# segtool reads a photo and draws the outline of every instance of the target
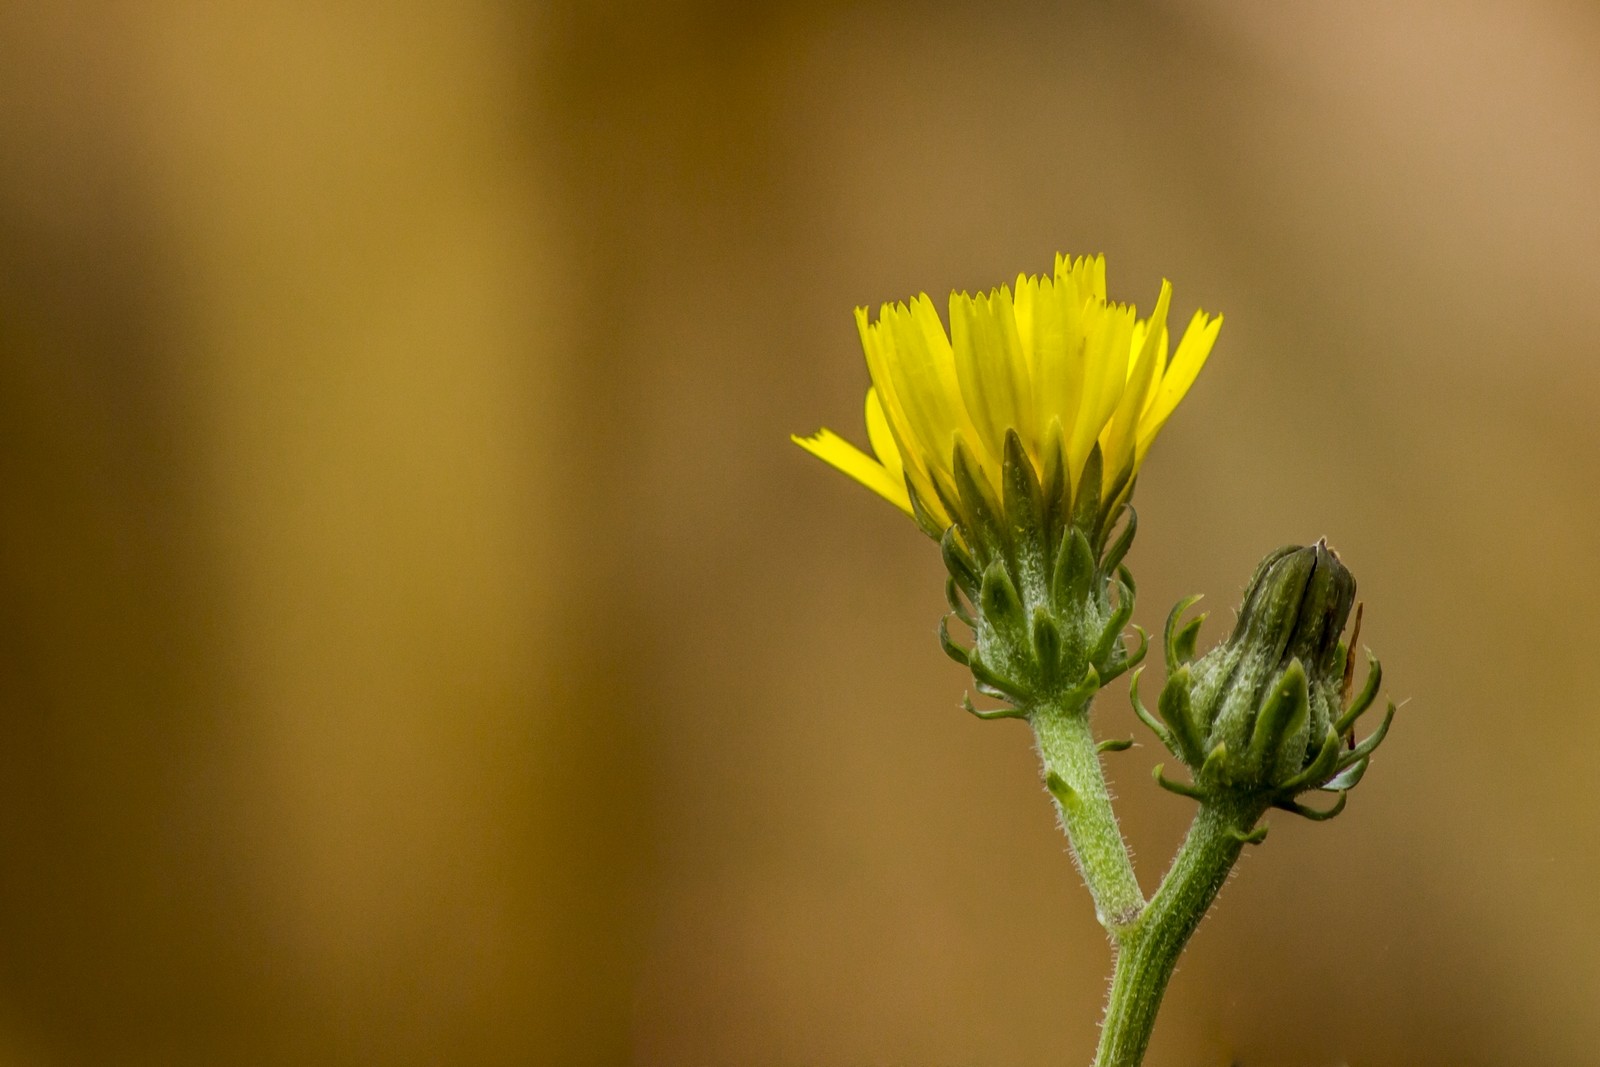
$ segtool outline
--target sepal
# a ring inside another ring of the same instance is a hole
[[[1158,709],[1176,744],[1174,751],[1189,767],[1197,767],[1204,758],[1205,725],[1197,721],[1191,696],[1192,680],[1189,668],[1183,667],[1170,677],[1158,700]]]
[[[967,527],[968,539],[980,558],[1010,558],[1011,543],[1008,527],[993,489],[958,434],[953,449],[953,471],[956,493],[956,510],[951,512]]]
[[[998,674],[986,664],[979,653],[975,652],[969,658],[968,666],[973,675],[975,684],[980,693],[986,696],[1007,701],[1020,706],[1028,704],[1027,687],[1017,681]]]
[[[1264,766],[1276,757],[1286,736],[1303,730],[1309,716],[1309,685],[1305,671],[1299,660],[1294,659],[1257,714],[1252,731],[1247,756],[1249,763],[1255,766]]]
[[[939,521],[929,509],[908,474],[904,479],[913,519],[920,530],[926,535],[935,540],[940,540],[946,531],[946,524]]]
[[[1345,792],[1357,785],[1364,775],[1367,768],[1370,764],[1370,758],[1364,757],[1349,765],[1339,772],[1331,779],[1319,787],[1322,791],[1333,792]]]
[[[1219,741],[1207,754],[1196,776],[1197,782],[1206,783],[1230,784],[1232,779],[1229,768],[1228,751],[1226,741]]]
[[[939,628],[939,637],[942,649],[951,659],[963,666],[970,666],[971,656],[971,651],[955,642],[948,630],[948,621],[950,616],[941,617]]]
[[[1341,735],[1346,734],[1351,730],[1357,720],[1372,706],[1381,687],[1382,675],[1382,666],[1378,658],[1369,651],[1367,655],[1368,661],[1368,673],[1362,689],[1349,704],[1347,709],[1337,722],[1336,729]]]
[[[954,578],[947,577],[945,585],[946,599],[954,615],[970,628],[975,628],[976,622],[970,602],[961,592]]]
[[[1170,612],[1164,629],[1163,644],[1168,672],[1173,672],[1194,659],[1196,643],[1201,625],[1206,617],[1204,612],[1179,628],[1179,620],[1189,609],[1203,598],[1203,594],[1194,594],[1179,601]]]
[[[981,582],[979,571],[974,560],[961,543],[956,526],[950,525],[940,537],[941,555],[951,581],[955,583],[971,602],[975,602]]]
[[[1087,532],[1092,542],[1099,536],[1101,520],[1101,503],[1103,459],[1100,447],[1097,442],[1089,452],[1082,472],[1077,482],[1072,486],[1073,496],[1073,510],[1071,522],[1075,528]]]
[[[1145,707],[1139,695],[1139,682],[1143,671],[1142,667],[1135,670],[1130,680],[1129,690],[1131,703],[1138,718],[1153,732],[1166,748],[1175,755],[1181,755],[1175,747],[1175,742],[1172,732]]]
[[[1044,437],[1039,477],[1044,505],[1044,520],[1042,524],[1046,542],[1053,547],[1059,544],[1062,533],[1070,524],[1071,500],[1066,463],[1064,436],[1059,417],[1052,417]]]
[[[985,569],[979,591],[978,604],[981,614],[980,629],[986,627],[1004,635],[1010,643],[1015,643],[1028,632],[1021,596],[1004,566],[998,560]]]
[[[1140,665],[1148,652],[1149,642],[1149,633],[1135,623],[1133,627],[1139,639],[1139,643],[1131,652],[1127,649],[1125,639],[1114,642],[1104,670],[1101,674],[1102,684],[1107,683],[1129,670]]]
[[[1015,718],[1027,718],[1027,712],[1021,708],[1013,707],[1005,707],[993,709],[980,709],[975,706],[968,695],[963,695],[961,707],[974,716],[985,721],[991,720]]]
[[[1052,687],[1061,671],[1063,656],[1062,636],[1058,625],[1043,607],[1034,609],[1031,627],[1033,650],[1040,672],[1040,680],[1045,687]]]
[[[1207,794],[1197,786],[1174,781],[1165,777],[1163,764],[1158,764],[1153,768],[1152,776],[1159,786],[1178,795],[1199,801],[1207,799]]]
[[[1378,748],[1386,737],[1397,710],[1396,706],[1391,702],[1388,706],[1384,719],[1376,730],[1363,741],[1350,750],[1346,758],[1347,765],[1368,756]]]
[[[1059,611],[1081,610],[1089,601],[1098,575],[1092,549],[1082,531],[1074,527],[1065,532],[1063,545],[1058,550],[1052,573],[1051,596]]]
[[[1116,602],[1109,618],[1104,625],[1099,637],[1090,654],[1090,662],[1103,665],[1109,664],[1113,647],[1117,645],[1131,617],[1134,606],[1135,596],[1128,573],[1124,569],[1119,573],[1116,585]]]
[[[1020,437],[1014,429],[1009,429],[1006,434],[1002,464],[1002,507],[1008,533],[1019,553],[1042,559],[1046,551],[1046,531],[1042,489],[1032,463],[1025,451]]]
[[[1340,737],[1331,730],[1325,736],[1315,757],[1304,769],[1281,783],[1279,791],[1288,795],[1295,795],[1310,788],[1320,788],[1336,770],[1340,751]]]
[[[1312,821],[1320,822],[1329,820],[1341,814],[1345,808],[1348,798],[1348,792],[1340,791],[1335,803],[1328,809],[1314,809],[1290,799],[1281,798],[1273,802],[1273,806]]]
[[[1089,665],[1074,687],[1067,690],[1060,702],[1062,706],[1068,709],[1079,709],[1086,707],[1104,684],[1094,667]]]
[[[1102,571],[1108,573],[1119,569],[1136,535],[1138,522],[1136,510],[1130,505],[1125,505],[1123,509],[1127,517],[1118,536],[1108,546],[1104,554],[1101,566]]]

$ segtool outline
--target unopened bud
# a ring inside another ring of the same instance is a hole
[[[1371,683],[1348,709],[1344,707],[1348,656],[1341,637],[1354,603],[1356,580],[1323,540],[1309,547],[1286,547],[1269,554],[1258,566],[1248,585],[1233,633],[1217,648],[1191,663],[1196,624],[1179,627],[1179,617],[1192,600],[1179,605],[1168,625],[1170,675],[1159,703],[1161,722],[1140,706],[1141,715],[1192,770],[1196,784],[1177,790],[1196,795],[1239,793],[1256,795],[1305,814],[1317,814],[1292,803],[1296,793],[1313,787],[1342,791],[1355,783],[1383,730],[1357,753],[1340,742],[1377,693]]]

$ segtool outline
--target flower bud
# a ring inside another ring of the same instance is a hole
[[[1323,540],[1311,547],[1285,547],[1266,556],[1248,585],[1235,630],[1228,643],[1275,667],[1286,667],[1290,659],[1299,659],[1311,673],[1343,672],[1339,656],[1339,639],[1354,602],[1356,580]]]
[[[1320,814],[1293,803],[1293,796],[1311,787],[1341,792],[1359,779],[1389,720],[1364,744],[1343,746],[1357,717],[1374,701],[1381,673],[1374,659],[1364,691],[1346,708],[1344,704],[1352,664],[1341,637],[1355,600],[1355,578],[1323,540],[1313,546],[1276,549],[1259,564],[1247,588],[1234,631],[1225,642],[1190,664],[1197,622],[1178,628],[1178,619],[1192,601],[1181,602],[1167,625],[1169,677],[1159,700],[1160,722],[1134,700],[1141,716],[1193,771],[1194,786],[1165,786],[1197,797],[1225,793],[1257,796],[1305,815]]]

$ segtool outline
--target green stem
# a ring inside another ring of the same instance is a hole
[[[1145,905],[1112,805],[1089,721],[1088,702],[1076,707],[1047,706],[1034,709],[1030,717],[1049,788],[1054,796],[1074,855],[1094,901],[1099,921],[1112,934],[1138,918]]]
[[[1095,1067],[1137,1067],[1143,1059],[1163,996],[1181,952],[1220,890],[1243,846],[1242,835],[1250,831],[1267,806],[1254,800],[1206,800],[1200,805],[1185,841],[1157,892],[1137,921],[1114,933],[1117,956]]]

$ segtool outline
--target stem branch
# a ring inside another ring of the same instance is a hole
[[[1142,1061],[1162,998],[1181,952],[1225,882],[1243,846],[1241,836],[1249,832],[1265,810],[1265,804],[1252,800],[1206,800],[1201,804],[1184,843],[1151,902],[1133,924],[1112,933],[1117,944],[1117,957],[1095,1067],[1136,1067]]]

